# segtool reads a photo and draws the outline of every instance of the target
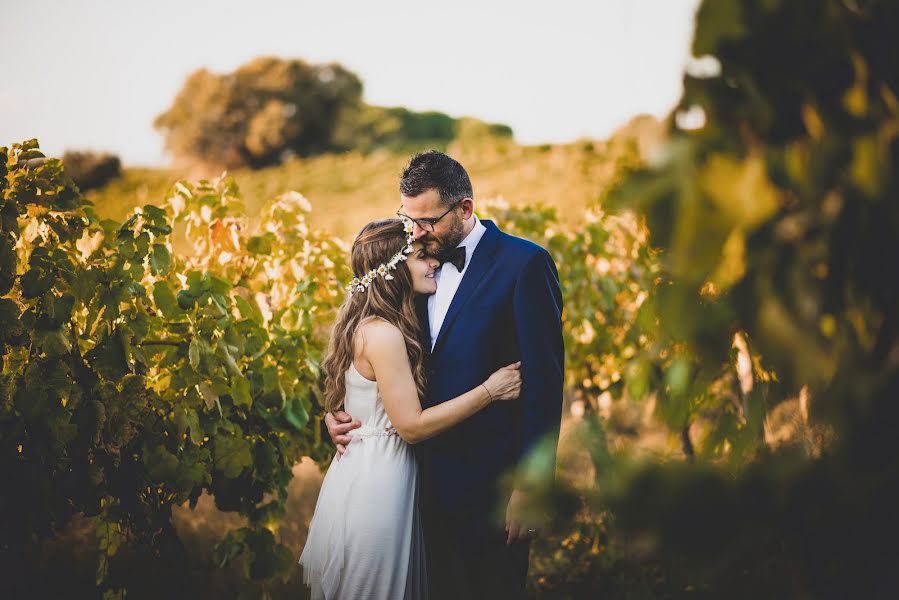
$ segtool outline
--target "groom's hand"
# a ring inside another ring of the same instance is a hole
[[[361,421],[354,421],[350,415],[343,411],[339,411],[333,415],[331,412],[325,414],[325,422],[330,438],[337,448],[338,458],[346,452],[346,447],[351,442],[352,437],[347,435],[348,432],[361,426]]]
[[[507,508],[506,521],[507,545],[520,541],[526,541],[535,537],[541,525],[535,515],[534,508],[530,503],[526,492],[517,489],[512,492]]]

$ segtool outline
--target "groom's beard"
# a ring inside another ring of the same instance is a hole
[[[454,215],[455,217],[450,230],[438,237],[432,233],[428,233],[417,240],[425,245],[426,253],[430,256],[432,256],[441,262],[445,262],[447,254],[461,243],[464,238],[464,223],[462,219]]]

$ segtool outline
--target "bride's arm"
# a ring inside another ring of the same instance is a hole
[[[386,412],[397,432],[405,441],[414,444],[433,437],[474,414],[495,400],[517,397],[520,386],[520,378],[517,364],[500,370],[486,382],[457,397],[427,409],[422,409],[407,353],[404,337],[398,328],[391,324],[381,322],[365,325],[363,355],[372,365]]]

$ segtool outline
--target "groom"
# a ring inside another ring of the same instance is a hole
[[[492,221],[481,221],[475,216],[472,186],[467,172],[457,161],[438,151],[427,151],[413,157],[401,176],[400,187],[402,206],[396,213],[414,221],[414,237],[444,263],[438,274],[437,293],[420,299],[419,310],[426,346],[431,352],[428,364],[428,398],[421,400],[425,408],[441,403],[477,386],[498,368],[521,360],[522,388],[519,401],[494,403],[455,427],[421,445],[421,474],[420,505],[424,524],[430,596],[434,598],[524,598],[529,545],[538,524],[528,522],[521,509],[531,488],[552,480],[561,414],[564,352],[561,327],[562,299],[556,266],[546,250],[530,242],[501,232]],[[346,433],[358,425],[346,412],[325,416],[329,433],[341,454],[351,439]],[[541,460],[542,470],[522,467],[525,457],[539,445],[553,460]],[[512,495],[500,490],[500,478],[508,472],[515,473]],[[505,507],[505,528],[498,524],[495,515],[497,506]]]

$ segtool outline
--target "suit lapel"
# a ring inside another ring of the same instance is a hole
[[[501,233],[492,221],[481,220],[486,229],[476,248],[466,271],[452,300],[442,324],[432,352],[436,353],[456,318],[473,293],[483,281],[485,275],[490,269],[495,261],[494,256]]]

